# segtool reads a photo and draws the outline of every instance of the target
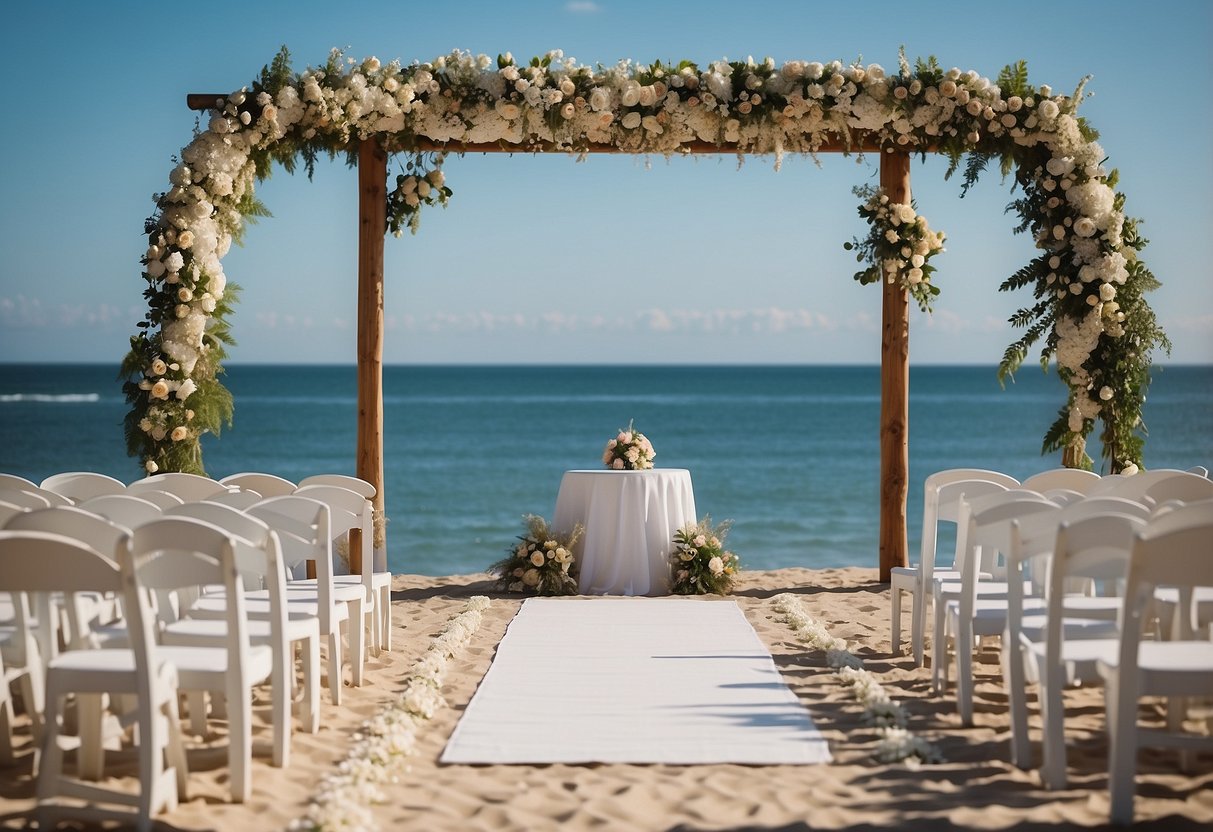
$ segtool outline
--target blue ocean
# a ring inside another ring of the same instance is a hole
[[[654,443],[657,466],[690,468],[699,513],[734,521],[727,542],[748,569],[878,565],[880,368],[848,366],[611,367],[393,366],[385,369],[385,490],[391,570],[436,576],[480,571],[500,556],[522,530],[523,514],[552,515],[561,476],[566,469],[598,467],[605,441],[631,422]],[[933,471],[953,467],[987,467],[1022,477],[1059,464],[1059,454],[1040,455],[1041,438],[1065,399],[1058,377],[1027,366],[1004,391],[991,367],[911,367],[909,537],[911,556],[917,558],[924,478]],[[226,372],[237,405],[233,427],[204,441],[205,465],[214,478],[241,471],[266,471],[294,480],[316,472],[354,473],[357,370],[351,366],[236,366]],[[126,409],[113,365],[0,365],[0,470],[38,481],[62,470],[97,470],[130,482],[142,473],[124,451],[121,426]],[[1213,466],[1213,366],[1155,366],[1146,409],[1146,467]],[[1088,450],[1099,464],[1098,444]]]

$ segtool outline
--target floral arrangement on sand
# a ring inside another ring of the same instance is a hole
[[[628,427],[619,431],[617,436],[608,441],[603,453],[603,462],[609,468],[616,470],[647,470],[653,467],[653,460],[656,456],[654,448],[646,436],[636,430],[630,420]]]
[[[671,593],[684,595],[705,594],[725,595],[731,593],[735,578],[740,569],[738,556],[724,548],[724,540],[732,521],[725,521],[714,527],[708,515],[698,522],[681,527],[675,534],[673,540],[674,547],[670,555],[671,575]]]
[[[583,533],[583,527],[579,523],[568,534],[553,531],[545,519],[536,515],[525,515],[526,532],[518,537],[519,542],[510,548],[509,555],[493,564],[488,571],[499,575],[498,586],[503,591],[528,593],[544,596],[573,595],[578,594],[577,570],[572,549]]]

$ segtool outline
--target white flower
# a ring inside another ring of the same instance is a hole
[[[187,399],[197,388],[196,384],[193,379],[186,379],[181,382],[175,394],[177,399],[183,401]]]
[[[183,426],[178,426],[173,429],[170,437],[172,441],[177,442],[184,440],[188,437],[188,429]]]
[[[145,470],[150,474],[156,473],[159,469],[159,467],[155,461],[149,459],[145,463]]]
[[[168,382],[163,379],[161,379],[155,382],[150,391],[150,397],[158,399],[167,399],[170,391]]]

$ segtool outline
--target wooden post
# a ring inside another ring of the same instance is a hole
[[[881,449],[879,559],[880,581],[890,582],[892,567],[907,565],[908,430],[909,372],[908,292],[898,285],[886,281],[882,282],[882,335],[880,445]],[[903,152],[882,152],[879,184],[892,203],[909,203],[911,199],[910,180],[910,156]]]
[[[358,323],[357,347],[358,359],[358,418],[356,464],[356,476],[375,485],[374,509],[379,513],[384,510],[383,441],[383,390],[382,377],[384,314],[384,240],[386,232],[386,197],[387,155],[382,146],[373,140],[362,140],[359,146],[358,163],[359,200]],[[350,540],[350,572],[358,575],[361,570],[361,546]]]

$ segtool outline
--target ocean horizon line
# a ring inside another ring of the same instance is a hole
[[[563,369],[624,368],[773,368],[777,369],[800,368],[881,368],[880,362],[776,362],[768,361],[746,362],[578,362],[383,362],[384,368],[457,368],[480,369],[503,368]],[[223,367],[294,367],[355,368],[359,366],[356,361],[304,361],[226,361]],[[20,361],[0,359],[0,366],[15,367],[86,367],[121,366],[121,361]],[[998,368],[998,362],[911,362],[910,368]],[[1156,369],[1179,368],[1213,368],[1213,360],[1205,362],[1157,362],[1150,366]],[[1017,372],[1041,368],[1038,361],[1025,361]]]

